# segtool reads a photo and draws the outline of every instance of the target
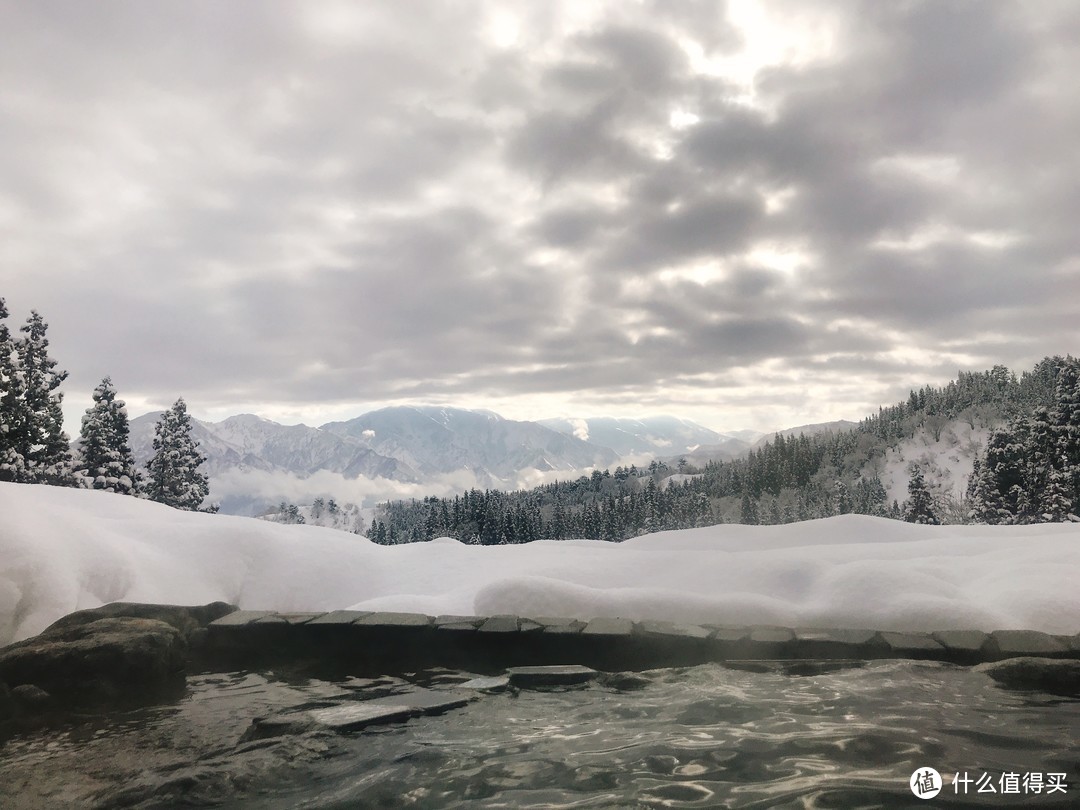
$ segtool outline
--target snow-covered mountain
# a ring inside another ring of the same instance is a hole
[[[479,482],[493,485],[514,480],[522,470],[533,469],[541,471],[578,470],[612,464],[618,456],[612,449],[556,431],[538,423],[509,420],[489,411],[477,411],[435,406],[397,406],[373,411],[351,420],[324,424],[320,430],[363,444],[384,456],[396,459],[424,477],[463,470],[471,471]]]
[[[417,473],[398,460],[381,455],[361,442],[303,425],[286,426],[251,414],[240,414],[215,423],[192,419],[192,436],[199,442],[201,451],[207,456],[206,473],[212,477],[228,471],[240,470],[283,471],[303,477],[319,471],[338,473],[347,478],[379,477],[402,481],[419,481]],[[161,414],[152,412],[131,421],[131,445],[137,461],[143,465],[153,454],[154,426]]]
[[[666,456],[691,453],[704,446],[725,445],[734,442],[744,444],[741,440],[712,430],[690,421],[669,416],[656,416],[640,419],[604,417],[580,418],[558,418],[541,420],[539,424],[561,433],[611,449],[620,457],[643,455]]]

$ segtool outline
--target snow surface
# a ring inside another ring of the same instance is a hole
[[[1080,631],[1080,525],[926,527],[853,515],[780,526],[726,526],[658,533],[617,544],[583,540],[538,542],[521,546],[473,547],[445,538],[427,543],[382,548],[360,537],[325,528],[281,525],[241,517],[184,512],[131,497],[93,491],[0,483],[0,644],[33,635],[64,614],[118,600],[189,604],[223,600],[248,608],[288,611],[346,608],[414,611],[428,613],[549,615],[578,617],[615,616],[718,623],[918,630],[961,628],[1030,629],[1069,634]]]

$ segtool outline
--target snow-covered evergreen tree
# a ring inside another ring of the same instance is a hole
[[[145,490],[150,499],[181,509],[196,511],[210,492],[207,476],[199,472],[199,468],[207,459],[198,451],[198,445],[191,435],[191,423],[184,400],[180,397],[169,411],[164,412],[155,427],[154,454],[147,465],[149,475]]]
[[[1073,514],[1080,514],[1080,362],[1069,356],[1059,368],[1055,389],[1055,401],[1050,420],[1055,442],[1055,467],[1060,473],[1060,480],[1054,484],[1062,489],[1061,497],[1068,501],[1068,507]]]
[[[932,498],[922,473],[918,467],[913,467],[908,486],[909,497],[904,510],[904,520],[913,523],[931,525],[937,525],[941,522],[936,515]]]
[[[82,440],[76,460],[75,473],[81,475],[88,487],[121,494],[137,495],[141,476],[137,468],[129,442],[130,429],[124,401],[116,399],[116,391],[110,377],[105,377],[93,393],[94,405],[86,411],[82,421]]]
[[[39,313],[34,310],[21,330],[26,336],[13,342],[8,332],[4,342],[10,347],[0,372],[6,378],[2,393],[2,415],[0,419],[5,438],[0,459],[0,480],[74,486],[68,437],[63,431],[62,394],[58,389],[67,376],[67,371],[56,371],[56,361],[48,355],[47,325]]]
[[[16,457],[14,441],[16,433],[16,418],[21,412],[21,396],[15,369],[15,345],[5,321],[9,314],[4,299],[0,297],[0,480],[13,480],[11,473],[15,466]]]

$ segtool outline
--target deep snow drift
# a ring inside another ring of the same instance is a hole
[[[1070,634],[1080,632],[1080,525],[924,527],[856,515],[773,527],[724,526],[660,533],[617,544],[584,540],[497,547],[466,546],[447,538],[428,543],[383,548],[355,535],[318,527],[279,525],[242,517],[188,513],[125,496],[89,491],[0,483],[0,644],[33,635],[63,614],[117,600],[193,604],[223,599],[246,608],[289,611],[343,608],[402,610],[428,613],[549,615],[578,617],[615,616],[733,624],[768,624],[920,630],[974,628],[986,630],[1023,628]]]

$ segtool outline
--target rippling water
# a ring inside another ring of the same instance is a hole
[[[0,807],[171,807],[204,806],[279,808],[770,807],[819,808],[991,806],[1080,807],[1080,702],[1038,693],[1003,691],[981,674],[947,664],[889,661],[818,674],[743,671],[712,665],[649,672],[648,683],[492,694],[447,714],[342,735],[318,731],[242,743],[241,739],[253,718],[307,703],[384,694],[408,684],[400,679],[286,679],[270,674],[234,673],[191,677],[187,696],[177,703],[15,737],[0,748]],[[1006,772],[1067,772],[1068,794],[1018,796],[952,795],[952,773],[966,771],[971,777]],[[929,803],[917,800],[907,785],[914,769],[933,766],[946,777],[946,789]],[[453,689],[454,673],[421,673],[410,680],[431,688]]]

